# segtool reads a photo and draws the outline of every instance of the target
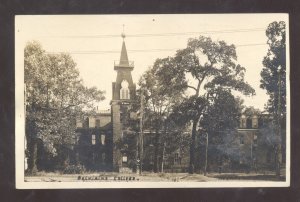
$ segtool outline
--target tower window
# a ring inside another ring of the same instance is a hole
[[[128,87],[129,85],[127,81],[125,80],[123,80],[121,84],[122,89],[121,87],[120,92],[120,99],[130,99],[130,92]]]

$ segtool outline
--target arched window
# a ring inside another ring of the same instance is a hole
[[[129,85],[127,81],[125,80],[123,80],[121,84],[122,89],[121,87],[120,92],[120,99],[130,99],[130,92],[128,87]]]

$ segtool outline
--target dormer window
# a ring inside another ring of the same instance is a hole
[[[120,92],[120,99],[130,99],[130,92],[128,87],[129,85],[127,81],[125,80],[123,80],[121,84],[122,89],[121,87]]]
[[[243,114],[240,120],[240,128],[246,128],[246,120],[247,120],[245,116]]]
[[[258,118],[255,114],[252,118],[252,128],[258,128]]]

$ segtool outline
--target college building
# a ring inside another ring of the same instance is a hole
[[[124,36],[122,46],[120,60],[114,62],[114,69],[117,73],[116,81],[112,83],[112,93],[111,108],[108,110],[97,110],[95,114],[83,117],[76,118],[76,144],[74,147],[74,152],[77,160],[80,164],[84,165],[87,170],[98,171],[132,172],[136,167],[138,156],[137,151],[131,151],[130,148],[138,149],[139,135],[139,119],[135,112],[134,105],[139,101],[136,97],[136,86],[133,81],[131,73],[134,69],[134,62],[128,59]],[[218,170],[229,171],[235,168],[243,168],[262,169],[270,167],[273,163],[275,159],[273,150],[263,141],[260,131],[264,126],[264,122],[270,121],[270,117],[266,114],[254,114],[250,116],[242,115],[240,119],[240,125],[237,131],[234,142],[231,146],[234,147],[234,155],[236,156],[229,161],[224,160],[220,163],[212,164],[210,170]],[[183,152],[179,148],[164,158],[159,157],[158,161],[159,169],[168,172],[187,172],[189,163],[189,152]],[[153,171],[154,155],[154,140],[155,133],[146,128],[142,131],[144,135],[143,140],[143,170]]]

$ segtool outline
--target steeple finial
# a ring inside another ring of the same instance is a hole
[[[123,42],[124,40],[126,36],[125,37],[124,27],[125,25],[123,23],[123,31],[121,35],[123,39]]]

